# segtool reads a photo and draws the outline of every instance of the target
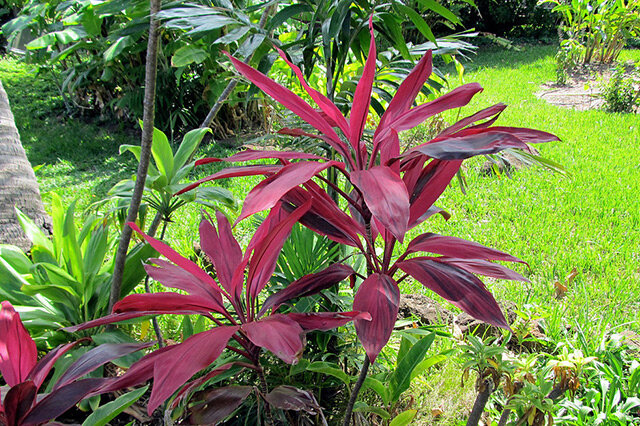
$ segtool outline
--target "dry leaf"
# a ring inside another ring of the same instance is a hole
[[[564,285],[558,281],[557,280],[554,284],[555,292],[555,298],[559,300],[563,298],[568,290],[568,287]]]

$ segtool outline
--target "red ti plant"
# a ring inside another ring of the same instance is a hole
[[[257,229],[244,254],[231,231],[231,225],[222,213],[217,213],[217,228],[207,219],[202,220],[199,231],[201,248],[213,263],[217,276],[216,280],[190,260],[182,256],[163,243],[146,235],[134,224],[128,224],[170,261],[152,259],[153,265],[146,265],[147,273],[157,281],[169,287],[188,292],[184,294],[169,292],[129,295],[116,304],[111,315],[68,329],[74,331],[142,316],[162,314],[200,314],[210,319],[217,325],[209,330],[194,335],[179,344],[163,348],[144,357],[119,379],[118,385],[139,383],[154,376],[154,384],[148,405],[149,414],[179,389],[173,406],[211,378],[230,368],[233,363],[226,364],[184,385],[192,376],[210,365],[227,349],[241,355],[246,361],[234,363],[254,370],[260,378],[262,388],[260,396],[269,404],[278,408],[299,409],[315,413],[319,410],[312,394],[287,386],[280,386],[269,392],[260,361],[261,349],[266,349],[288,364],[295,363],[301,357],[305,343],[305,332],[312,330],[328,330],[345,324],[355,319],[366,321],[371,318],[367,312],[351,312],[277,313],[279,306],[292,299],[313,294],[330,287],[355,274],[351,267],[336,263],[319,272],[305,276],[267,298],[260,306],[259,295],[273,275],[279,253],[294,224],[311,209],[312,202],[308,201],[289,212],[279,203]],[[249,387],[229,386],[210,391],[201,403],[191,408],[190,422],[200,424],[217,422],[233,412],[253,389]]]
[[[477,83],[465,84],[430,102],[414,106],[417,95],[432,72],[432,53],[428,52],[403,82],[390,102],[370,140],[365,140],[363,133],[369,110],[376,63],[376,48],[370,21],[371,40],[368,57],[356,89],[349,118],[344,117],[331,101],[306,83],[299,68],[290,62],[281,50],[280,55],[289,65],[310,97],[320,109],[315,109],[293,92],[237,59],[230,57],[237,71],[320,133],[312,134],[301,129],[282,129],[280,133],[321,139],[336,151],[343,161],[332,161],[300,152],[244,151],[225,159],[210,158],[197,161],[197,165],[220,161],[235,162],[272,158],[278,160],[277,164],[236,166],[224,169],[185,188],[185,192],[207,181],[237,176],[262,175],[267,176],[247,194],[238,222],[257,212],[277,206],[289,211],[311,203],[300,217],[300,223],[333,240],[359,249],[367,260],[368,276],[360,285],[354,299],[353,309],[370,313],[373,320],[355,319],[356,331],[367,353],[361,379],[389,338],[397,316],[400,291],[397,283],[409,275],[475,318],[500,327],[509,327],[495,299],[476,275],[525,281],[524,277],[492,261],[524,262],[508,254],[457,238],[425,233],[415,238],[401,254],[397,252],[397,242],[403,243],[406,232],[436,213],[447,214],[433,205],[459,170],[463,160],[472,156],[495,153],[507,148],[529,149],[527,144],[559,140],[555,135],[533,129],[492,126],[506,105],[496,104],[467,117],[448,127],[435,137],[404,153],[400,151],[399,133],[419,125],[433,115],[464,106],[483,88]],[[344,189],[323,176],[322,171],[334,167],[345,179]],[[348,214],[324,190],[329,187],[343,197],[348,207]],[[383,249],[380,256],[375,252],[376,241],[381,235]]]
[[[24,327],[18,314],[9,302],[3,301],[0,313],[0,372],[6,384],[2,389],[0,403],[0,425],[5,426],[32,425],[42,424],[59,416],[86,397],[122,388],[112,378],[81,378],[107,362],[150,346],[152,344],[104,344],[88,351],[77,360],[62,374],[53,387],[51,392],[45,395],[37,394],[57,360],[83,340],[58,346],[37,362],[37,346]]]

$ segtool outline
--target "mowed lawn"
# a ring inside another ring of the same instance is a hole
[[[638,330],[640,283],[640,120],[637,116],[562,109],[535,98],[540,85],[554,79],[554,47],[529,46],[518,52],[484,48],[466,67],[465,82],[479,82],[485,89],[460,113],[461,117],[498,102],[510,105],[496,124],[501,125],[532,127],[557,134],[563,141],[538,146],[542,155],[564,165],[568,175],[555,174],[540,167],[526,168],[515,172],[512,178],[481,175],[482,159],[467,162],[465,170],[467,194],[463,196],[457,184],[447,190],[437,204],[453,215],[448,222],[435,217],[413,233],[436,232],[472,240],[513,254],[528,262],[529,266],[517,266],[517,270],[530,279],[530,284],[486,280],[499,300],[514,300],[524,315],[545,318],[547,333],[558,339],[583,334],[591,345],[597,345],[605,330]],[[116,154],[120,143],[136,143],[135,132],[113,126],[107,128],[67,118],[60,97],[51,85],[22,65],[5,60],[0,63],[0,76],[9,94],[27,153],[33,165],[45,164],[37,173],[43,192],[57,190],[68,203],[78,197],[83,206],[103,195],[112,184],[134,172],[135,163]],[[186,209],[177,219],[180,223],[169,227],[169,237],[180,251],[188,251],[194,241],[199,208]],[[251,180],[228,182],[236,196],[243,196],[251,187]],[[569,286],[566,296],[558,301],[555,297],[554,284],[557,280]],[[625,51],[623,59],[640,60],[640,51]],[[414,283],[404,282],[404,291],[426,291]],[[564,281],[575,267],[578,274],[570,284]],[[218,149],[206,147],[203,152],[227,155]],[[250,233],[251,225],[242,225],[241,232]],[[193,179],[209,174],[201,169]]]

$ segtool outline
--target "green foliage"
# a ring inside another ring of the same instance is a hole
[[[138,389],[125,393],[114,400],[103,405],[94,410],[86,419],[82,424],[82,426],[103,426],[108,425],[110,421],[142,397],[149,387],[149,384]]]
[[[636,67],[632,69],[631,73],[627,74],[624,65],[620,64],[615,68],[608,82],[603,84],[602,97],[605,102],[604,108],[609,112],[628,113],[632,113],[640,100],[640,67]]]

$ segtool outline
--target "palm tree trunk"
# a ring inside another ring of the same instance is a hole
[[[45,212],[41,198],[37,181],[33,170],[20,141],[20,136],[15,125],[14,117],[11,111],[8,97],[0,81],[0,243],[16,245],[25,251],[30,249],[31,243],[20,226],[14,207],[18,208],[38,225],[44,229],[50,231],[50,219]]]

